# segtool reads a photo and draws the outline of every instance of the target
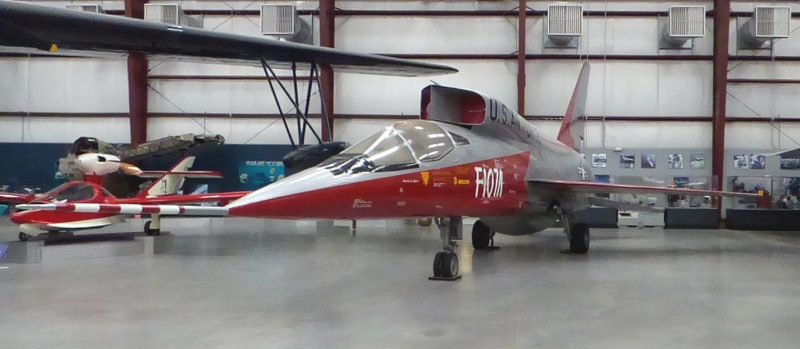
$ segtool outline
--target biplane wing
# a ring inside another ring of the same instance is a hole
[[[371,54],[353,52],[251,36],[241,35],[166,24],[110,15],[90,13],[23,3],[0,0],[0,46],[27,52],[31,49],[68,56],[74,53],[85,56],[87,51],[97,53],[141,52],[153,56],[192,61],[260,66],[262,59],[275,68],[291,68],[291,64],[297,64],[299,69],[315,64],[328,64],[337,72],[406,76],[419,76],[455,73],[457,69],[447,66]]]

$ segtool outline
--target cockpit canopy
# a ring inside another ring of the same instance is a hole
[[[400,170],[419,167],[420,163],[435,161],[441,159],[454,149],[454,143],[450,135],[437,124],[422,120],[410,120],[399,122],[388,128],[346,149],[339,154],[321,163],[320,167],[327,168],[336,173],[383,172]]]
[[[35,200],[37,202],[49,203],[58,202],[78,202],[90,200],[99,195],[107,196],[111,196],[111,194],[103,188],[95,186],[87,182],[68,182],[51,190]]]

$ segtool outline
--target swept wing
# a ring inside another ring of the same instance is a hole
[[[631,185],[590,182],[559,180],[539,179],[529,180],[528,183],[534,190],[541,190],[570,193],[605,194],[613,193],[628,194],[663,194],[704,196],[747,197],[757,197],[757,194],[749,193],[731,192],[708,190],[681,188],[655,187],[651,186]]]

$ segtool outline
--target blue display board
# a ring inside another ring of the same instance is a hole
[[[274,182],[284,177],[285,171],[283,163],[279,161],[248,160],[240,162],[239,169],[239,181],[241,189],[246,190],[255,190]]]

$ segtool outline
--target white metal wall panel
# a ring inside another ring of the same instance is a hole
[[[709,62],[661,62],[657,64],[658,70],[657,80],[658,102],[657,116],[697,116],[704,117],[711,116],[713,112],[712,104],[713,94],[713,64]]]
[[[616,64],[607,64],[605,68],[605,96],[603,101],[605,106],[605,115],[620,116],[639,116],[658,115],[658,97],[657,80],[658,68],[657,64],[634,62],[625,62]],[[598,66],[598,70],[602,70],[603,66]]]
[[[678,148],[682,149],[701,148],[711,148],[711,123],[697,122],[684,122],[680,123],[668,122],[606,122],[605,126],[601,121],[590,121],[587,126],[584,148],[602,148],[611,149],[615,147],[632,148]],[[561,126],[561,121],[541,121],[537,120],[530,122],[537,127],[541,133],[555,138]]]
[[[587,104],[587,112],[593,116],[711,116],[711,64],[704,62],[661,62],[591,61],[592,66]],[[563,115],[570,98],[582,63],[577,61],[529,61],[527,67],[526,104],[526,115]]]
[[[366,17],[351,17],[337,18],[336,39],[337,48],[361,52],[384,53],[466,54],[509,54],[517,50],[517,25],[515,17],[390,17],[368,16]]]
[[[25,123],[26,119],[21,117],[0,117],[0,143],[12,142],[17,143],[24,142],[25,127]]]
[[[29,81],[30,77],[29,71],[30,67],[29,63],[27,59],[2,59],[0,62],[0,72],[2,72],[2,79],[0,79],[0,111],[10,112],[27,111],[30,109],[29,93],[30,87]]]
[[[773,149],[776,151],[800,148],[800,125],[793,123],[764,123],[742,122],[735,122],[726,124],[726,131],[725,148],[729,150],[740,149]]]
[[[591,121],[587,126],[586,148],[604,148],[611,149],[615,147],[630,148],[649,148],[653,149],[666,148],[680,149],[701,148],[711,148],[711,122],[634,122],[630,123],[620,122],[606,122],[605,126],[600,122]]]
[[[424,77],[414,78],[348,74],[335,74],[335,112],[343,114],[406,115],[419,115],[421,89],[430,84],[432,80],[443,85],[476,90],[498,99],[512,108],[516,110],[516,61],[474,61],[457,60],[453,61],[432,61],[432,62],[454,66],[459,69],[460,73],[434,77]]]
[[[129,119],[125,117],[105,117],[101,118],[85,117],[56,118],[50,117],[0,117],[0,142],[49,143],[71,143],[81,136],[97,136],[109,143],[130,143]]]
[[[236,81],[214,80],[195,81],[191,80],[158,80],[149,82],[152,87],[148,93],[148,112],[155,113],[217,113],[278,114],[278,109],[266,81]],[[276,87],[284,112],[290,111],[292,105],[276,84]],[[314,86],[312,92],[312,101],[310,113],[319,113],[319,97]],[[308,83],[299,83],[300,102],[305,101],[305,90]]]
[[[582,65],[580,61],[570,60],[568,61],[528,61],[526,68],[526,91],[525,114],[540,116],[563,116],[565,112],[573,91]],[[590,73],[587,106],[587,112],[591,115],[596,115],[602,111],[602,95],[595,92],[602,90],[602,69],[598,69],[598,65],[593,65]],[[516,103],[511,107],[516,109]]]
[[[793,62],[767,61],[758,62],[752,61],[730,61],[728,71],[728,79],[740,79],[744,78],[755,79],[797,79],[800,75],[800,64]]]
[[[220,118],[157,117],[156,117],[150,117],[148,121],[148,139],[156,139],[173,135],[180,129],[179,133],[201,133],[220,134],[226,138],[226,144],[290,144],[287,134],[281,119],[277,118],[232,118],[228,119]],[[320,119],[311,119],[310,123],[317,132],[321,132]],[[291,119],[290,130],[295,140],[297,140],[296,124]],[[306,140],[308,144],[317,143],[311,132],[307,131]]]
[[[76,59],[78,58],[62,59],[39,58],[41,59],[8,59],[0,60],[0,68],[3,72],[3,82],[0,86],[0,110],[5,111],[83,113],[110,112],[125,112],[128,108],[128,95],[127,66],[125,60]]]
[[[626,17],[608,17],[607,19],[594,17],[589,17],[587,23],[586,33],[583,44],[590,54],[606,54],[613,55],[636,54],[648,54],[653,55],[658,53],[658,41],[660,29],[657,18],[653,17],[644,18]]]
[[[728,87],[727,106],[726,113],[728,117],[762,117],[766,120],[779,117],[800,119],[800,85],[789,85],[737,84],[730,84]]]

